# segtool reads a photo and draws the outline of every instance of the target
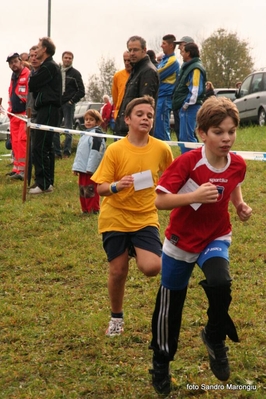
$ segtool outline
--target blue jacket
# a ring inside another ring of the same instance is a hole
[[[159,75],[160,83],[159,88],[158,97],[171,96],[172,96],[175,87],[176,81],[179,71],[179,62],[178,62],[174,53],[170,54],[172,55],[164,55],[161,62],[159,63],[157,67]]]
[[[105,139],[101,137],[95,137],[87,135],[81,135],[77,148],[76,154],[72,168],[73,171],[84,173],[89,173],[93,174],[95,172],[99,165],[106,149]],[[98,127],[96,127],[85,131],[89,132],[103,133],[103,131]]]

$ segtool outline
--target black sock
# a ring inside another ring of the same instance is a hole
[[[114,318],[123,318],[123,312],[117,313],[111,312],[111,317]]]

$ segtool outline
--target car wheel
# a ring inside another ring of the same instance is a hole
[[[266,123],[266,113],[264,109],[263,108],[259,110],[258,120],[258,124],[261,126],[264,126]]]

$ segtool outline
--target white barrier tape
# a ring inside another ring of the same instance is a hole
[[[0,134],[9,134],[10,136],[10,131],[0,131]]]
[[[115,135],[104,134],[93,132],[80,131],[72,129],[68,129],[32,123],[30,123],[30,118],[26,125],[33,129],[45,130],[65,134],[82,134],[95,137],[99,137],[116,139],[120,139],[123,137]],[[230,151],[233,153],[242,156],[243,159],[247,160],[251,160],[266,161],[266,152],[244,151]],[[171,146],[178,146],[181,148],[188,148],[193,149],[201,147],[203,143],[193,142],[166,141],[168,142],[165,142]],[[9,134],[11,132],[0,132],[0,133]]]
[[[32,123],[30,124],[30,128],[35,129],[50,131],[56,132],[64,134],[82,134],[95,137],[112,138],[120,139],[123,137],[119,136],[101,133],[92,132],[73,130],[75,129],[68,129],[56,127],[52,127],[50,126]]]

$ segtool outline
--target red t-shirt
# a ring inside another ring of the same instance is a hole
[[[178,247],[188,252],[197,253],[202,251],[209,243],[215,239],[231,232],[231,224],[228,209],[228,205],[232,191],[244,180],[246,169],[246,164],[242,157],[232,153],[228,153],[228,162],[224,169],[215,169],[209,164],[205,155],[205,146],[188,152],[176,158],[163,174],[160,179],[156,189],[163,192],[176,194],[183,186],[190,179],[198,185],[209,182],[217,186],[219,193],[218,201],[210,204],[201,204],[197,210],[190,205],[173,209],[170,215],[170,221],[165,233],[168,240]]]

